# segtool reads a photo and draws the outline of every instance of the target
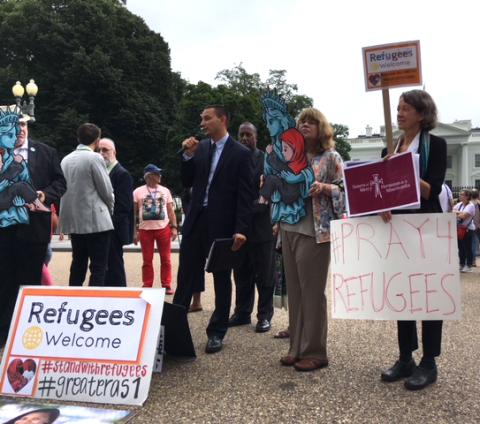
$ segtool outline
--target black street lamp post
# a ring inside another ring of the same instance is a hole
[[[26,90],[29,101],[24,100],[22,103],[22,98],[25,92],[25,90],[21,83],[18,80],[12,88],[12,92],[16,100],[16,107],[20,110],[22,114],[26,114],[30,116],[30,121],[35,121],[34,111],[35,107],[35,97],[38,92],[38,87],[33,79],[30,79],[30,82],[26,86]]]

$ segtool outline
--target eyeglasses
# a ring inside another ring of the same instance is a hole
[[[99,148],[98,151],[104,153],[111,151],[111,149],[105,148]]]

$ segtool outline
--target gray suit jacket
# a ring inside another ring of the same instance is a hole
[[[114,204],[114,197],[112,185],[103,159],[100,154],[94,152],[85,146],[79,145],[76,150],[69,154],[62,160],[61,165],[67,184],[67,190],[61,200],[59,220],[60,231],[66,234],[86,234],[107,231],[113,229],[112,217]]]

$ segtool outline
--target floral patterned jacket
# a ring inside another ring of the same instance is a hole
[[[311,164],[316,181],[323,183],[322,192],[318,195],[312,197],[312,205],[316,243],[330,242],[330,220],[339,219],[345,211],[345,200],[343,180],[343,162],[341,156],[337,151],[331,149],[325,151],[320,155],[315,157],[311,160]]]

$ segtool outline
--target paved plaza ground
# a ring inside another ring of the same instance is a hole
[[[153,423],[397,423],[480,423],[480,271],[476,270],[469,274],[462,274],[463,317],[461,321],[444,323],[443,355],[438,360],[439,378],[437,383],[418,393],[406,391],[402,382],[386,384],[380,381],[380,371],[394,363],[397,355],[396,326],[393,322],[373,321],[329,320],[329,368],[301,374],[292,368],[279,366],[279,357],[287,353],[288,341],[273,339],[273,334],[289,325],[287,311],[276,309],[271,333],[260,334],[254,333],[254,324],[230,329],[225,339],[224,348],[220,353],[209,355],[204,353],[206,338],[205,329],[213,307],[213,285],[209,275],[203,300],[204,311],[188,315],[198,359],[188,362],[180,362],[169,358],[164,365],[163,373],[153,376],[149,397],[142,408],[134,408],[138,414],[131,421],[136,424]],[[54,280],[60,284],[68,280],[70,252],[55,252],[51,265]],[[125,255],[128,280],[131,286],[141,286],[141,253],[128,251]],[[175,275],[177,267],[177,253],[173,257]]]

